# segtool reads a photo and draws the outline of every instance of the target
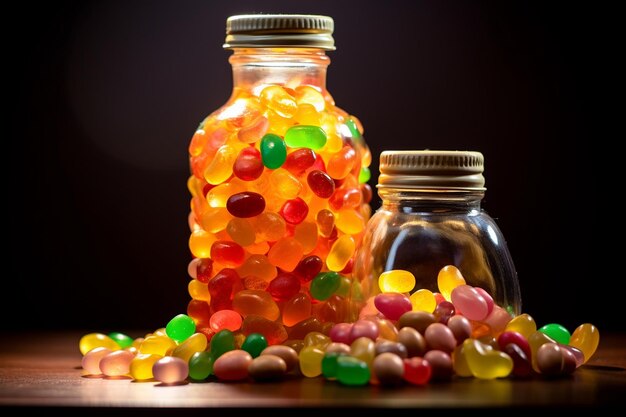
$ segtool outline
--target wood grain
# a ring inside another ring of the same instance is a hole
[[[590,363],[579,369],[570,377],[552,380],[537,378],[530,380],[509,379],[490,381],[471,379],[458,379],[448,383],[430,384],[424,387],[407,386],[390,388],[372,386],[356,388],[346,387],[331,381],[294,377],[279,382],[265,383],[224,383],[213,381],[175,386],[162,386],[155,382],[133,382],[129,379],[108,380],[81,376],[79,352],[77,346],[80,333],[66,332],[54,334],[40,334],[4,335],[0,347],[0,406],[7,407],[128,407],[136,410],[163,407],[185,408],[208,407],[357,407],[367,410],[386,408],[506,407],[511,406],[537,407],[552,406],[577,408],[582,406],[619,405],[626,399],[626,335],[603,336],[600,348]]]

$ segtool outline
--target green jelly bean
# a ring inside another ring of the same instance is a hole
[[[359,183],[365,183],[369,181],[371,177],[371,173],[368,167],[362,167],[359,173],[359,178],[358,176]]]
[[[337,360],[340,356],[344,356],[344,354],[337,352],[326,352],[323,358],[321,363],[322,371],[323,376],[328,379],[335,379],[337,374]]]
[[[193,354],[189,361],[189,377],[195,380],[201,381],[206,379],[209,376],[213,374],[213,365],[214,361],[212,353],[205,351],[197,352]]]
[[[314,150],[322,148],[326,144],[327,138],[326,134],[323,129],[318,126],[302,125],[296,125],[298,126],[293,126],[288,129],[285,135],[285,143],[289,146],[295,148],[309,148]]]
[[[365,362],[350,356],[342,356],[337,358],[337,369],[336,376],[338,381],[345,385],[358,386],[368,384],[371,375],[369,368]]]
[[[242,350],[247,352],[254,358],[258,357],[261,353],[268,345],[266,338],[262,334],[256,333],[250,333],[246,338],[241,346]]]
[[[263,165],[270,169],[276,169],[283,165],[287,156],[287,151],[285,143],[281,137],[274,134],[266,134],[261,140],[260,148]]]
[[[134,340],[129,336],[125,334],[118,332],[111,332],[108,336],[112,339],[123,349],[127,347],[131,346]]]
[[[225,329],[218,332],[211,338],[210,345],[210,350],[215,361],[223,354],[229,351],[236,349],[234,335],[230,330]]]
[[[546,324],[538,330],[553,339],[557,342],[563,344],[569,344],[570,339],[571,335],[569,331],[563,326],[559,324],[556,323]]]
[[[185,340],[189,337],[194,333],[196,329],[195,322],[188,316],[184,314],[179,314],[169,321],[166,327],[166,332],[167,336],[176,341],[180,343]]]
[[[331,297],[339,288],[341,285],[341,274],[331,271],[317,274],[311,282],[310,291],[312,297],[317,300],[324,301]]]
[[[348,119],[345,123],[349,130],[353,138],[361,138],[362,136],[358,129],[357,125],[356,124],[352,119]]]

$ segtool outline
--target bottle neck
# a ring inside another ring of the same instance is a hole
[[[265,86],[278,84],[290,88],[295,88],[301,85],[308,85],[318,88],[322,93],[326,93],[326,70],[331,61],[322,49],[295,48],[236,48],[229,60],[233,69],[233,81],[235,89],[243,90],[257,96]]]
[[[484,196],[484,191],[444,190],[415,190],[383,187],[379,187],[378,193],[382,200],[382,209],[389,211],[397,211],[409,214],[428,213],[465,212],[480,211],[481,207],[481,201]]]

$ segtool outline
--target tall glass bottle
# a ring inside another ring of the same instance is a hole
[[[225,48],[234,52],[231,58],[234,87],[229,101],[201,122],[189,145],[191,173],[188,184],[192,196],[189,223],[191,231],[189,246],[194,258],[189,267],[191,300],[187,311],[200,328],[204,326],[216,331],[226,328],[246,334],[257,332],[264,334],[271,344],[298,337],[302,331],[320,330],[326,324],[345,320],[350,314],[349,294],[354,253],[370,214],[368,203],[372,193],[367,184],[371,156],[362,136],[362,126],[357,119],[337,107],[326,87],[326,69],[330,62],[325,52],[334,49],[333,19],[323,16],[297,15],[241,15],[228,18]]]
[[[380,174],[377,191],[382,199],[382,207],[371,217],[355,262],[355,277],[362,291],[362,300],[379,293],[378,279],[381,273],[392,270],[408,270],[416,277],[416,283],[411,293],[423,288],[434,292],[438,291],[438,273],[444,266],[453,265],[460,270],[468,285],[482,288],[491,294],[498,305],[511,313],[519,314],[521,309],[521,296],[515,268],[505,240],[495,221],[480,206],[485,193],[483,170],[484,158],[480,152],[447,151],[384,151],[380,157]]]

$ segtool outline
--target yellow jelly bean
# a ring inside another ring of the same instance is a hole
[[[227,145],[222,145],[217,151],[214,157],[204,171],[204,177],[207,182],[214,185],[220,184],[227,180],[233,173],[233,165],[240,149]]]
[[[350,346],[350,355],[358,359],[363,361],[369,365],[372,363],[376,354],[375,344],[374,341],[367,337],[360,337],[355,339]]]
[[[226,207],[227,199],[232,195],[245,191],[245,187],[239,182],[234,180],[228,183],[221,184],[211,189],[208,193],[206,197],[209,206],[214,207]]]
[[[303,125],[307,125],[320,126],[320,115],[312,104],[303,103],[303,104],[298,105],[298,109],[296,113],[293,118],[298,124]]]
[[[387,292],[406,293],[411,291],[415,286],[416,281],[414,276],[411,272],[404,270],[391,270],[382,273],[379,277],[378,283],[379,287],[382,292]]]
[[[82,337],[79,342],[79,348],[82,355],[84,355],[94,348],[103,347],[108,349],[112,351],[116,351],[122,348],[112,339],[108,336],[100,333],[90,333]]]
[[[278,213],[266,211],[253,219],[253,225],[257,234],[259,239],[266,241],[274,242],[277,241],[285,235],[286,231],[286,222]]]
[[[139,354],[130,362],[130,374],[133,379],[141,381],[144,380],[148,380],[153,378],[152,367],[163,356],[155,354]]]
[[[458,268],[452,265],[447,265],[440,270],[438,274],[437,280],[439,291],[447,301],[451,301],[451,296],[452,290],[458,286],[467,284],[465,280]]]
[[[208,288],[207,284],[201,282],[196,279],[189,281],[188,287],[188,291],[190,295],[193,299],[210,302],[211,297]]]
[[[228,223],[233,217],[228,211],[225,207],[209,207],[201,216],[199,220],[201,225],[204,230],[213,233],[217,233],[225,229]]]
[[[463,343],[463,348],[461,354],[464,354],[468,367],[472,374],[476,377],[482,379],[490,379],[507,377],[513,369],[513,360],[506,353],[499,351],[493,349],[490,345],[484,344],[475,339],[466,339]]]
[[[322,333],[318,332],[309,332],[304,339],[304,346],[312,346],[317,347],[323,350],[326,350],[326,347],[331,343],[331,339],[327,336]]]
[[[239,140],[246,143],[254,143],[260,141],[263,136],[267,133],[269,126],[269,120],[265,117],[261,116],[249,125],[244,127],[238,131],[237,135]]]
[[[287,200],[296,198],[300,193],[303,187],[302,183],[293,175],[289,171],[279,168],[272,172],[269,179],[273,192],[279,197]]]
[[[337,214],[335,222],[337,228],[342,232],[348,234],[357,234],[361,232],[364,228],[365,222],[362,216],[353,209],[341,209]]]
[[[515,317],[510,321],[506,324],[505,331],[513,331],[521,334],[528,339],[530,335],[537,331],[537,327],[535,322],[533,318],[528,314],[525,313]]]
[[[334,242],[328,255],[326,260],[326,264],[329,270],[338,272],[344,269],[353,255],[354,255],[356,245],[352,236],[348,235],[343,235]]]
[[[164,335],[153,335],[145,338],[145,339],[139,348],[139,354],[154,354],[162,356],[165,356],[168,351],[175,348],[176,344],[173,340],[168,337]]]
[[[290,95],[283,87],[275,85],[266,87],[262,90],[259,96],[261,104],[269,109],[270,109],[283,118],[290,118],[294,116],[297,111],[297,104],[295,98]]]
[[[306,85],[302,85],[295,88],[295,98],[298,105],[310,105],[318,112],[324,111],[326,104],[325,100],[322,94],[318,90],[313,87]]]
[[[192,232],[189,241],[189,247],[191,252],[195,257],[200,258],[209,258],[210,256],[211,247],[217,239],[214,234],[207,232],[203,230],[196,230]]]
[[[430,290],[426,289],[421,289],[410,295],[410,300],[414,311],[424,311],[429,313],[433,313],[437,305],[436,300],[434,294]]]
[[[255,235],[255,230],[252,224],[248,219],[244,218],[231,218],[226,226],[226,230],[231,239],[238,244],[243,247],[245,247],[254,244],[256,236]]]
[[[594,354],[599,344],[600,337],[598,329],[593,324],[585,323],[576,328],[572,334],[569,344],[570,345],[579,349],[584,353],[584,363],[586,363]]]
[[[299,357],[299,361],[300,369],[303,375],[307,377],[315,377],[319,376],[322,372],[321,366],[324,355],[324,350],[314,346],[305,346],[300,350]]]
[[[187,363],[191,357],[194,353],[199,352],[205,351],[207,347],[207,341],[206,336],[202,333],[195,333],[175,348],[172,353],[172,356],[182,359]]]

